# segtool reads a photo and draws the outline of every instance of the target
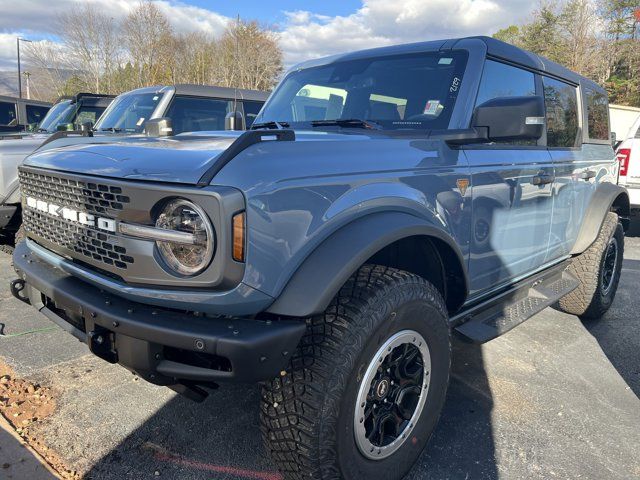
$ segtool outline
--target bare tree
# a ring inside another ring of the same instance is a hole
[[[37,42],[29,43],[25,46],[26,61],[35,68],[31,68],[32,73],[38,84],[42,83],[41,90],[48,91],[52,91],[52,95],[47,95],[39,98],[53,99],[65,94],[65,86],[69,71],[72,69],[72,63],[60,46],[54,43],[46,41]]]
[[[269,29],[261,28],[257,22],[243,22],[239,20],[230,24],[217,45],[215,58],[216,62],[216,69],[219,73],[218,82],[226,86],[252,89],[271,90],[278,80],[283,70],[282,55],[275,33]]]
[[[173,59],[172,50],[174,35],[169,20],[153,2],[147,0],[140,3],[129,15],[123,25],[123,30],[125,45],[131,61],[138,73],[137,86],[141,87],[161,83],[169,78]]]
[[[96,92],[101,92],[101,81],[106,69],[112,69],[116,55],[117,47],[117,39],[116,26],[114,20],[99,12],[89,3],[85,3],[77,9],[62,15],[58,18],[58,34],[61,38],[68,55],[75,59],[77,68],[85,73],[79,77],[86,79],[87,87]]]

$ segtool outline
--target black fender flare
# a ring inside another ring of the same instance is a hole
[[[596,240],[607,213],[613,209],[617,211],[626,230],[629,224],[630,206],[630,202],[628,193],[626,189],[613,183],[606,182],[599,184],[594,193],[588,206],[575,244],[571,252],[572,256],[582,253],[588,249]]]
[[[457,244],[443,228],[418,217],[403,212],[381,212],[367,215],[353,221],[337,230],[312,251],[293,274],[280,294],[266,311],[273,314],[300,317],[306,317],[323,312],[340,289],[354,272],[378,251],[398,240],[417,235],[438,239],[445,243],[455,252],[464,276],[465,296],[468,291],[468,279],[465,260]]]

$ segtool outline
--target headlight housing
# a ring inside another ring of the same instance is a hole
[[[213,257],[215,249],[215,242],[214,231],[210,221],[204,210],[195,204],[185,199],[175,199],[166,204],[156,221],[156,227],[158,228],[191,234],[191,241],[182,240],[178,241],[155,241],[158,251],[168,268],[179,275],[188,276],[193,276],[198,274],[208,267]]]

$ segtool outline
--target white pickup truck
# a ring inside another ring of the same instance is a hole
[[[636,210],[640,210],[640,115],[620,144],[617,150],[617,157],[620,163],[619,184],[626,187],[629,193],[631,208]]]

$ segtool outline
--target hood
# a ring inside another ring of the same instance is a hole
[[[54,170],[106,177],[130,179],[134,180],[193,184],[197,182],[207,169],[216,159],[243,132],[216,132],[216,135],[164,137],[158,138],[136,137],[131,138],[85,137],[79,143],[46,149],[36,152],[25,160],[25,165]]]
[[[52,144],[45,149],[36,152],[25,160],[24,165],[66,172],[135,180],[191,184],[196,184],[207,170],[213,165],[218,158],[244,132],[225,131],[221,132],[199,132],[159,138],[139,137],[128,138],[88,137],[72,139],[74,143],[58,147]],[[369,138],[365,135],[332,133],[315,132],[296,132],[296,142],[274,142],[277,143],[294,143],[314,141],[357,141]],[[239,158],[252,151],[253,146],[241,153]],[[260,147],[269,151],[266,145],[273,142],[267,142]]]

